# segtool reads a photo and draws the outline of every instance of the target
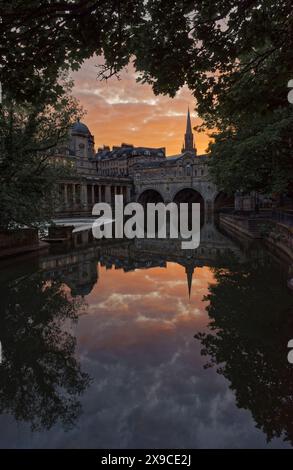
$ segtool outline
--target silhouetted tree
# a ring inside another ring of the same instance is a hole
[[[74,337],[70,332],[70,325],[77,320],[77,312],[81,305],[79,301],[69,298],[58,280],[48,281],[44,280],[41,274],[37,273],[8,283],[1,284],[0,330],[3,353],[3,362],[0,367],[0,412],[12,414],[16,420],[30,422],[33,429],[50,428],[59,421],[65,427],[71,427],[81,412],[81,406],[78,398],[86,389],[90,381],[89,376],[82,371],[74,355],[76,342]]]
[[[68,2],[35,0],[6,2],[0,0],[0,79],[5,89],[9,89],[19,99],[31,97],[33,89],[44,88],[54,92],[58,85],[56,79],[60,69],[78,68],[86,58],[102,54],[106,63],[100,71],[101,77],[108,77],[118,72],[132,60],[140,82],[149,83],[156,94],[161,93],[173,96],[186,83],[192,91],[197,101],[197,110],[207,129],[216,130],[210,152],[215,158],[210,161],[213,178],[219,187],[229,193],[241,188],[245,191],[255,190],[270,192],[287,190],[293,175],[292,154],[292,142],[293,110],[287,99],[287,83],[292,78],[293,22],[292,0],[177,0],[170,2],[159,0],[76,0]]]
[[[70,127],[81,114],[81,110],[76,101],[70,94],[72,83],[65,78],[58,86],[58,91],[33,95],[30,101],[17,102],[10,93],[6,92],[0,105],[0,229],[8,229],[21,226],[36,226],[51,218],[59,196],[56,186],[58,179],[72,173],[70,160],[65,166],[63,161],[53,158],[58,146],[66,150],[68,146],[68,135]]]
[[[281,436],[293,444],[293,368],[287,359],[288,350],[287,345],[289,339],[293,338],[293,304],[292,295],[286,287],[285,282],[275,265],[265,258],[228,269],[214,269],[216,283],[209,286],[209,293],[205,298],[209,303],[207,310],[211,320],[209,327],[210,332],[199,332],[194,336],[201,341],[203,347],[201,354],[210,357],[205,367],[217,366],[217,371],[230,381],[230,387],[235,393],[237,406],[251,411],[257,427],[264,431],[268,440]]]

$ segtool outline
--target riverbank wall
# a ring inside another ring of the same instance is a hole
[[[222,226],[229,232],[240,235],[243,235],[252,239],[258,239],[263,240],[265,244],[275,251],[278,251],[289,258],[293,264],[293,227],[290,226],[278,221],[264,215],[249,216],[245,216],[230,214],[223,214],[225,213],[219,215],[219,220],[220,226]]]

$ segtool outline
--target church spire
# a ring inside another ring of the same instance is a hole
[[[184,138],[184,144],[182,148],[182,153],[186,152],[187,151],[194,153],[196,156],[196,150],[194,142],[194,137],[193,137],[191,121],[189,106],[188,105],[187,119],[186,126],[186,130]]]
[[[189,106],[188,107],[187,121],[186,130],[186,134],[184,135],[192,136],[192,131],[191,122]]]

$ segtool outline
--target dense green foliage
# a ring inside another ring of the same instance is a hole
[[[20,103],[6,94],[0,108],[0,140],[1,144],[0,173],[0,228],[9,229],[19,226],[38,226],[51,217],[58,202],[58,194],[55,185],[58,179],[72,170],[53,160],[50,151],[59,145],[66,142],[70,125],[77,119],[81,112],[75,100],[69,95],[67,88],[71,84],[67,84],[60,88],[58,95],[47,95],[46,100],[29,102],[25,100]]]
[[[214,143],[210,147],[212,176],[219,187],[230,192],[240,189],[247,191],[253,189],[269,193],[289,190],[292,179],[292,108],[287,99],[287,83],[293,76],[293,20],[291,0],[177,0],[170,2],[159,0],[77,0],[71,1],[13,0],[9,3],[0,0],[1,21],[0,26],[0,78],[4,89],[10,89],[17,97],[30,96],[32,87],[46,87],[54,92],[59,68],[78,68],[84,60],[94,54],[103,54],[106,63],[100,71],[100,76],[107,77],[117,73],[131,60],[139,74],[138,80],[151,84],[155,93],[164,93],[172,96],[186,83],[193,92],[197,103],[197,111],[202,118],[206,129],[215,130]]]
[[[64,287],[59,279],[49,280],[41,273],[27,274],[17,279],[2,281],[0,285],[1,302],[0,313],[1,339],[3,350],[3,362],[0,369],[0,414],[10,414],[18,421],[26,422],[31,425],[32,429],[49,429],[57,423],[67,428],[73,425],[81,413],[80,396],[84,393],[90,382],[90,377],[82,371],[80,365],[75,356],[76,342],[68,327],[78,320],[78,312],[82,305],[81,301],[70,297],[64,292]]]
[[[228,269],[214,269],[215,281],[209,288],[209,294],[204,298],[209,303],[207,309],[210,319],[207,331],[201,331],[194,336],[201,342],[202,347],[201,354],[208,357],[205,367],[216,367],[219,374],[223,375],[230,383],[230,388],[234,391],[237,407],[251,411],[257,427],[263,430],[269,441],[275,437],[281,437],[293,444],[293,431],[292,414],[293,410],[292,393],[293,380],[292,373],[292,366],[287,359],[289,350],[287,345],[293,334],[292,306],[292,296],[286,287],[285,280],[278,268],[264,253],[257,252],[242,264],[235,259]]]

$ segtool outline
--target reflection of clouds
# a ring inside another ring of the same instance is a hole
[[[196,269],[194,276],[198,281],[189,302],[186,287],[186,277],[183,267],[168,263],[168,269],[155,268],[128,273],[118,270],[101,269],[99,282],[87,298],[89,313],[80,318],[76,330],[79,354],[83,369],[95,379],[83,399],[83,414],[76,428],[65,434],[56,428],[46,433],[33,435],[23,425],[17,433],[17,446],[32,447],[153,448],[262,447],[266,445],[264,435],[254,427],[249,411],[236,409],[234,395],[224,377],[218,375],[214,369],[204,370],[202,366],[207,362],[200,354],[201,345],[193,337],[196,332],[204,329],[208,320],[201,299],[213,277],[208,268]],[[1,439],[2,446],[15,425],[5,416],[0,422],[8,431]],[[279,445],[275,440],[270,446]]]
[[[109,296],[106,300],[94,306],[94,309],[98,310],[101,309],[113,310],[118,308],[122,308],[124,309],[128,308],[129,304],[140,302],[144,301],[148,299],[155,299],[159,298],[158,292],[153,292],[143,296],[136,294],[122,294],[114,293]]]
[[[165,280],[163,285],[158,286],[159,291],[160,290],[162,290],[166,287],[173,289],[174,287],[181,286],[186,286],[186,279],[180,279],[182,280],[177,279],[179,280]],[[197,286],[201,287],[203,284],[202,280],[201,279],[197,279],[194,275],[194,277],[192,281],[192,286]],[[146,275],[145,278],[147,280],[152,282],[156,282],[156,279],[151,277],[151,276]],[[205,285],[204,288],[206,287]]]
[[[150,269],[146,270],[140,269],[136,270],[135,273],[124,273],[118,270],[112,271],[101,270],[99,283],[91,296],[90,304],[88,310],[91,315],[97,315],[100,319],[107,314],[107,325],[109,321],[108,312],[115,312],[113,319],[115,323],[121,316],[132,320],[145,318],[145,322],[154,319],[158,324],[159,320],[166,322],[173,322],[186,321],[185,317],[190,315],[192,316],[200,314],[202,306],[202,297],[205,292],[207,281],[205,277],[204,269],[196,269],[194,274],[193,283],[193,291],[190,303],[188,300],[188,294],[185,271],[183,267],[178,266],[166,279],[165,270],[161,268]],[[125,284],[125,279],[130,280],[135,276],[136,283],[129,282]],[[169,263],[170,270],[175,266],[171,263]]]
[[[88,112],[85,120],[95,137],[97,147],[103,144],[118,145],[126,141],[138,145],[158,147],[166,147],[169,155],[179,153],[182,146],[182,142],[185,130],[187,106],[189,105],[192,110],[195,106],[194,97],[185,85],[174,99],[162,95],[158,96],[154,95],[150,86],[146,84],[139,84],[135,82],[136,74],[131,65],[120,74],[121,79],[113,78],[102,82],[97,80],[98,71],[95,65],[101,61],[97,57],[86,61],[79,71],[73,73],[75,84],[74,93]],[[200,133],[196,137],[199,154],[204,152],[207,147],[209,139],[207,135]],[[194,112],[193,117],[193,124],[198,125],[200,121]]]
[[[79,337],[86,336],[80,345],[81,355],[90,372],[97,377],[96,388],[91,389],[86,412],[92,432],[91,441],[100,447],[160,447],[179,448],[198,447],[261,446],[265,444],[261,433],[255,429],[249,413],[235,408],[234,397],[223,377],[217,375],[214,370],[203,370],[199,343],[193,339],[194,333],[205,326],[207,319],[201,297],[207,290],[208,283],[214,280],[208,268],[195,269],[193,294],[189,303],[186,288],[186,277],[183,267],[168,263],[168,270],[158,268],[146,270],[138,270],[134,273],[101,272],[100,280],[107,274],[103,291],[98,286],[92,297],[100,298],[108,307],[106,311],[101,308],[101,302],[95,303],[96,315],[99,320],[93,324],[90,317],[84,317],[78,327]],[[115,300],[115,308],[109,309],[108,299]],[[133,279],[133,283],[123,284],[126,278]],[[97,432],[102,427],[103,433]]]

